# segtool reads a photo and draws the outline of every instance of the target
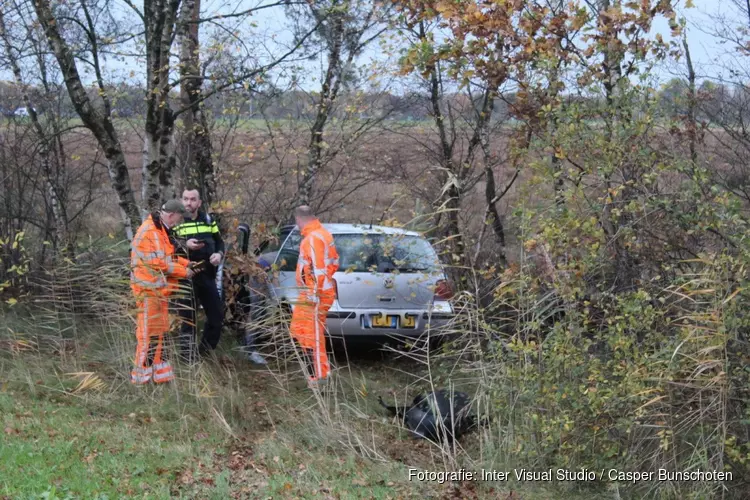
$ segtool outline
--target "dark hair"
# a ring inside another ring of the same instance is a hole
[[[183,192],[186,191],[197,191],[199,199],[201,199],[201,194],[200,187],[196,185],[192,184],[188,184],[183,190]]]

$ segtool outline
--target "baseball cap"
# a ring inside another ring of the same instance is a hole
[[[187,211],[181,201],[176,199],[170,199],[162,205],[161,210],[170,213],[179,213],[183,215],[188,212]]]

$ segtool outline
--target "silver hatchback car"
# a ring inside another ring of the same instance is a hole
[[[336,288],[336,300],[328,313],[327,324],[330,337],[346,341],[365,338],[383,340],[406,340],[426,337],[426,333],[444,326],[455,315],[450,300],[453,293],[443,267],[433,246],[418,233],[391,227],[349,224],[323,224],[333,237],[340,259],[339,270],[334,276]],[[298,292],[295,275],[302,236],[296,226],[285,226],[276,245],[259,249],[261,259],[272,268],[271,300],[291,311]]]

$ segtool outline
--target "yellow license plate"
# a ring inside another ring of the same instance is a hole
[[[397,316],[388,315],[390,316],[382,315],[373,315],[371,320],[373,327],[396,328],[397,326]]]
[[[416,316],[406,315],[404,318],[402,325],[403,328],[415,328],[416,324]]]

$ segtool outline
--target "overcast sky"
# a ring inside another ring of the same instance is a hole
[[[680,0],[678,7],[679,15],[686,18],[689,44],[699,78],[704,77],[713,77],[720,74],[728,59],[729,48],[720,44],[710,33],[716,25],[712,17],[721,14],[735,21],[738,16],[732,5],[732,0],[693,0],[694,8],[685,9],[685,0]],[[245,50],[252,53],[274,52],[279,54],[292,42],[292,36],[288,21],[280,7],[273,7],[256,12],[250,20],[239,26],[234,26],[249,34],[242,41]],[[275,3],[276,0],[243,0],[232,2],[225,0],[203,0],[203,16],[209,16],[243,11],[253,6]],[[124,63],[111,60],[107,63],[107,74],[114,80],[128,79],[142,83],[145,76],[142,72],[144,64],[130,60]],[[304,65],[307,78],[302,85],[308,89],[316,89],[320,83],[314,79],[321,77],[323,60],[319,59],[297,63]],[[662,83],[675,76],[684,76],[686,72],[684,64],[672,62],[659,67],[656,76]],[[373,43],[359,63],[367,63],[374,60],[384,61],[385,56],[381,48],[377,43]],[[653,25],[653,33],[660,32],[665,39],[670,38],[670,31],[666,20],[660,19]],[[123,2],[118,2],[123,13],[128,11]],[[12,76],[6,72],[2,77],[9,80]],[[203,34],[202,43],[208,39],[207,35]],[[252,30],[257,36],[249,35]],[[250,27],[250,22],[254,22],[254,27]]]
[[[716,21],[717,16],[722,16],[737,21],[738,13],[731,0],[693,0],[694,7],[685,9],[685,2],[681,0],[678,6],[678,15],[685,18],[687,22],[687,38],[692,58],[698,78],[713,78],[722,73],[729,59],[733,58],[727,45],[722,45],[715,35],[718,25]],[[682,61],[675,64],[668,64],[661,68],[661,79],[668,79],[676,75],[682,76],[686,75],[686,68]],[[659,32],[666,38],[671,33],[665,19],[659,19],[653,26],[654,32]]]
[[[730,49],[726,44],[722,45],[714,35],[716,26],[715,16],[720,15],[733,21],[737,20],[738,14],[731,0],[692,0],[692,8],[686,8],[684,0],[679,0],[677,5],[678,17],[684,17],[686,21],[687,35],[692,58],[698,78],[713,78],[725,71],[727,60],[734,57],[730,53]],[[256,15],[260,25],[265,26],[271,31],[277,30],[283,40],[285,19],[281,10],[269,9]],[[658,67],[656,77],[663,83],[676,76],[685,76],[687,71],[683,61],[670,62]],[[661,33],[665,39],[671,39],[671,31],[666,20],[660,17],[654,24],[652,29],[653,33]],[[365,57],[371,59],[383,59],[383,55],[377,44],[372,44]],[[317,65],[312,63],[308,65],[311,71],[320,72],[320,60]],[[247,0],[241,3],[249,3]]]

